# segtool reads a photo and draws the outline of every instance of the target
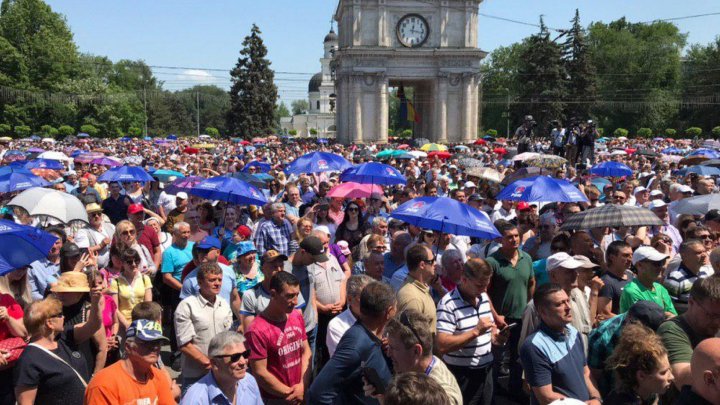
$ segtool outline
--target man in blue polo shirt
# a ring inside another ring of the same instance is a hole
[[[532,390],[532,401],[533,405],[546,404],[565,398],[573,398],[594,405],[601,405],[600,394],[590,376],[590,371],[587,365],[580,333],[570,325],[572,319],[569,297],[562,287],[553,283],[539,286],[532,297],[541,319],[540,328],[527,338],[520,350],[520,357],[526,378]]]

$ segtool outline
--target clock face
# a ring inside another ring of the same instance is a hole
[[[421,16],[417,14],[409,14],[402,17],[399,21],[397,27],[397,34],[399,42],[406,47],[419,47],[427,40],[429,33],[429,27],[427,21]]]

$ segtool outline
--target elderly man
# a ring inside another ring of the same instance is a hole
[[[720,376],[718,376],[720,368],[720,338],[711,338],[704,341],[697,346],[692,355],[691,363],[692,371],[691,380],[689,384],[683,387],[679,397],[674,405],[711,405],[720,404]]]
[[[300,212],[300,208],[303,204],[299,188],[296,185],[288,184],[285,190],[285,195],[286,193],[288,201],[284,204],[287,218],[293,225],[301,218]]]
[[[364,274],[368,275],[373,279],[377,281],[389,283],[391,279],[389,279],[383,275],[384,263],[384,259],[383,255],[377,252],[372,251],[367,253],[363,259],[364,269]]]
[[[164,225],[164,230],[167,232],[172,231],[175,223],[185,221],[185,214],[188,210],[189,206],[188,201],[188,197],[187,193],[183,192],[178,192],[175,197],[175,208],[170,211],[167,215],[165,224]]]
[[[385,327],[396,311],[395,298],[391,287],[383,283],[373,281],[364,287],[360,295],[360,312],[361,316],[358,321],[348,329],[336,348],[335,353],[318,375],[314,381],[308,392],[308,404],[319,404],[351,403],[360,404],[377,404],[376,399],[365,396],[363,391],[362,372],[362,367],[372,368],[376,371],[381,380],[388,381],[392,376],[390,367],[383,351],[383,342]]]
[[[412,241],[412,238],[408,232],[404,231],[397,231],[392,236],[392,240],[390,244],[390,251],[384,254],[384,268],[383,275],[388,278],[392,278],[393,274],[405,266],[405,250]]]
[[[93,203],[86,206],[86,210],[89,220],[89,225],[78,230],[74,239],[78,247],[88,249],[88,251],[97,254],[97,264],[99,268],[107,268],[110,261],[110,257],[109,248],[115,232],[115,226],[103,220],[103,210],[97,203]]]
[[[668,256],[661,253],[649,246],[640,246],[633,254],[632,261],[637,270],[637,277],[625,286],[620,299],[620,313],[626,312],[635,302],[642,300],[649,300],[654,302],[663,308],[667,317],[672,317],[678,315],[667,289],[657,282],[663,273]]]
[[[524,341],[520,351],[520,357],[526,378],[532,390],[533,404],[546,404],[566,398],[573,398],[591,405],[602,405],[601,396],[593,381],[587,364],[580,333],[570,324],[573,318],[569,297],[562,286],[552,283],[541,285],[535,292],[533,298],[541,320],[539,328]],[[551,351],[545,348],[552,347]]]
[[[232,313],[229,303],[219,296],[222,283],[223,272],[217,263],[205,263],[200,268],[197,276],[200,292],[181,301],[176,310],[174,319],[177,342],[182,354],[182,385],[184,393],[193,384],[205,375],[212,365],[208,356],[208,346],[211,338],[219,333],[230,329],[232,322]]]
[[[710,178],[702,178],[698,180],[697,185],[695,191],[696,195],[704,195],[713,194],[715,187],[715,182]]]
[[[539,231],[538,234],[528,239],[523,246],[523,250],[527,252],[534,260],[538,260],[545,259],[551,255],[550,245],[553,238],[558,231],[557,222],[554,215],[551,213],[546,213],[540,217]]]
[[[708,253],[702,241],[696,239],[692,239],[681,243],[680,252],[681,261],[678,268],[668,273],[663,283],[664,286],[668,291],[673,301],[674,306],[679,313],[684,313],[688,306],[690,290],[697,280],[714,274],[712,267],[708,266]]]
[[[140,319],[132,322],[126,333],[125,348],[125,357],[112,365],[97,372],[87,386],[84,402],[89,405],[104,404],[149,404],[168,405],[175,404],[175,400],[172,395],[170,381],[161,369],[155,367],[160,359],[160,347],[168,340],[162,334],[162,328],[156,321]]]
[[[440,261],[442,270],[440,276],[441,283],[446,292],[453,290],[460,282],[463,271],[464,259],[462,253],[458,250],[452,249],[446,251],[442,256]]]
[[[182,272],[185,266],[193,259],[192,254],[192,250],[194,242],[189,241],[190,233],[190,225],[184,222],[177,222],[173,228],[173,244],[163,252],[161,271],[163,275],[163,282],[174,290],[179,292],[182,288]]]
[[[388,236],[388,220],[380,216],[373,217],[371,232],[362,238],[359,244],[359,257],[364,257],[368,250],[367,246],[367,242],[369,238],[373,235],[378,235],[382,237],[385,241],[384,246],[389,246],[390,242]],[[385,253],[385,250],[379,253]]]
[[[436,380],[451,400],[452,404],[459,405],[464,403],[462,394],[456,379],[445,364],[438,358],[433,355],[434,330],[430,326],[431,320],[426,316],[412,309],[408,309],[389,321],[387,326],[388,342],[388,352],[393,364],[393,370],[395,374],[411,372],[423,373]]]
[[[683,239],[678,229],[670,223],[670,218],[668,212],[668,205],[662,200],[652,200],[648,206],[659,219],[663,221],[664,225],[660,226],[653,226],[648,228],[647,237],[651,238],[660,233],[668,235],[672,240],[672,257],[678,252]]]
[[[88,205],[94,203],[99,205],[102,201],[98,192],[94,188],[90,188],[89,185],[88,178],[83,177],[78,180],[78,187],[72,190],[71,194],[77,197],[84,205]]]
[[[212,338],[208,346],[208,354],[211,363],[210,372],[190,387],[179,405],[247,404],[252,405],[262,405],[263,403],[257,382],[253,376],[248,373],[248,360],[250,353],[245,346],[245,338],[239,333],[232,331],[226,331],[220,333]]]
[[[291,256],[295,249],[291,245],[293,231],[291,222],[286,217],[286,209],[284,204],[280,203],[275,203],[270,206],[270,219],[259,224],[255,234],[255,244],[259,254],[262,255],[268,250],[273,249],[286,256]]]
[[[328,325],[327,329],[326,344],[330,358],[332,357],[338,344],[348,329],[359,319],[360,311],[360,296],[363,289],[374,280],[367,275],[353,275],[348,280],[346,284],[347,309],[331,320]]]
[[[436,343],[438,352],[444,354],[443,359],[459,384],[462,394],[463,402],[467,404],[490,404],[493,397],[493,385],[492,372],[493,356],[490,344],[504,344],[510,331],[506,328],[502,334],[498,334],[489,298],[486,292],[493,270],[483,259],[470,259],[463,267],[463,272],[457,287],[443,297],[438,304],[437,312],[438,318]]]
[[[683,314],[667,321],[660,326],[658,332],[668,352],[668,356],[673,374],[675,378],[674,386],[681,390],[682,386],[692,384],[691,358],[693,349],[703,340],[716,336],[720,330],[720,276],[712,276],[695,282],[690,292],[689,302],[687,311]]]
[[[78,178],[77,174],[74,170],[70,170],[66,173],[65,177],[66,181],[63,183],[65,187],[65,191],[68,193],[72,193],[75,189],[79,187]]]

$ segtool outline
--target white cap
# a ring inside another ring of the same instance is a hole
[[[661,190],[657,189],[650,191],[650,196],[655,196],[664,195],[664,194]]]
[[[183,191],[176,193],[176,198],[179,198],[183,200],[187,200],[188,198],[188,194],[185,192],[181,192]]]
[[[642,260],[659,261],[667,259],[669,256],[663,254],[659,252],[654,248],[650,246],[642,246],[637,248],[633,254],[632,261],[633,264],[636,264]]]
[[[654,199],[649,203],[648,208],[653,209],[659,208],[663,207],[667,205],[663,200],[659,199]]]
[[[475,183],[471,181],[467,181],[464,186],[464,188],[472,188],[477,187]]]
[[[590,268],[596,267],[598,266],[590,262],[587,258],[583,257],[583,259],[578,259],[579,256],[574,257],[565,252],[558,252],[548,257],[546,267],[548,272],[561,268],[575,269],[582,268]]]
[[[672,192],[678,192],[680,188],[682,185],[678,183],[674,183],[670,185],[669,190]]]
[[[693,189],[689,186],[685,185],[681,185],[678,189],[679,192],[682,193],[694,193],[695,190]]]
[[[316,225],[313,229],[313,230],[317,230],[322,232],[328,235],[332,234],[331,233],[329,229],[326,225]]]
[[[638,186],[634,188],[633,195],[638,193],[640,192],[644,192],[648,190],[644,187],[642,186]]]

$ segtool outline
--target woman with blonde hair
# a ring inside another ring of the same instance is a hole
[[[16,269],[0,277],[0,293],[9,295],[24,309],[33,301],[27,273],[27,267]]]
[[[101,287],[92,289],[90,310],[86,322],[78,324],[71,328],[65,329],[62,304],[58,299],[50,297],[30,304],[24,314],[23,322],[31,338],[31,343],[25,348],[16,365],[13,381],[17,403],[21,405],[41,404],[54,405],[76,404],[83,403],[85,388],[90,378],[90,372],[82,353],[77,350],[78,345],[90,339],[102,326],[101,314],[104,306]]]
[[[310,236],[314,226],[313,223],[309,218],[304,217],[299,219],[295,226],[294,238],[299,244],[305,237]]]
[[[673,377],[668,358],[667,352],[659,336],[642,324],[631,323],[625,326],[619,341],[612,354],[607,360],[608,368],[614,371],[616,383],[615,388],[605,400],[605,403],[616,405],[653,405],[658,403],[660,395],[666,392],[673,382]]]
[[[137,232],[133,223],[128,220],[122,220],[116,226],[116,230],[113,243],[117,245],[119,251],[121,252],[127,249],[133,249],[139,254],[141,262],[140,265],[141,272],[150,276],[153,277],[157,270],[153,261],[153,257],[146,247],[137,241]]]

